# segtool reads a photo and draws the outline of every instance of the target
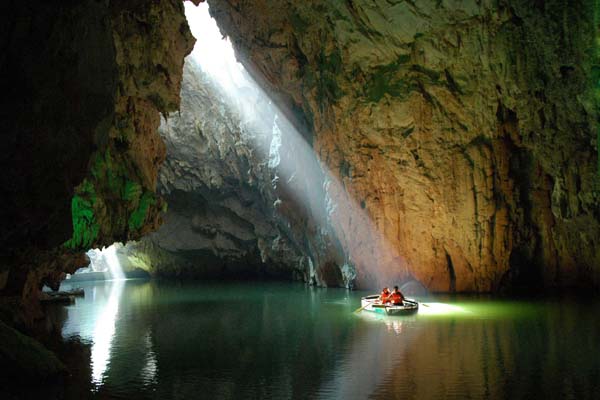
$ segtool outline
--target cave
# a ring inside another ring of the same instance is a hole
[[[600,143],[600,5],[590,0],[411,1],[169,0],[33,0],[0,4],[5,23],[0,27],[2,111],[0,279],[0,393],[5,399],[158,398],[514,398],[600,398],[600,324]]]

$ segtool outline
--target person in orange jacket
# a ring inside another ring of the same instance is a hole
[[[380,295],[380,300],[382,304],[385,304],[390,302],[390,298],[391,294],[388,287],[384,287]]]
[[[398,286],[394,286],[394,291],[390,294],[389,298],[392,304],[395,305],[402,305],[404,300],[404,298],[403,294],[399,291]]]

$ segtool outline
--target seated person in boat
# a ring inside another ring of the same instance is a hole
[[[404,297],[402,293],[399,290],[398,286],[394,286],[394,290],[390,295],[390,300],[393,305],[403,305]]]
[[[380,298],[381,304],[385,304],[390,302],[391,300],[390,298],[391,294],[388,287],[384,287],[380,295]]]

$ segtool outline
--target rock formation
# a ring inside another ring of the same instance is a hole
[[[234,44],[240,60],[280,106],[280,114],[301,136],[276,139],[275,131],[255,132],[228,114],[226,107],[197,76],[188,75],[193,93],[184,91],[192,106],[203,104],[202,110],[171,117],[162,134],[166,147],[157,131],[161,118],[179,108],[183,61],[193,44],[180,0],[52,1],[1,2],[0,63],[2,102],[0,120],[3,143],[0,180],[0,301],[2,369],[10,368],[11,343],[25,343],[40,361],[31,374],[46,378],[62,373],[62,364],[16,331],[34,320],[37,295],[43,283],[56,287],[63,274],[85,264],[83,251],[118,241],[137,240],[158,227],[166,204],[155,191],[160,165],[169,151],[169,159],[160,176],[160,187],[172,205],[163,230],[134,245],[138,258],[154,257],[153,273],[168,275],[197,275],[198,262],[210,266],[199,275],[250,274],[300,278],[315,284],[372,286],[391,281],[417,281],[432,291],[482,292],[521,286],[529,288],[600,287],[600,233],[598,131],[598,5],[592,0],[470,0],[374,1],[210,0],[211,12]],[[273,153],[253,154],[249,141],[270,142]],[[317,155],[301,154],[296,150],[307,142]]]
[[[312,144],[320,159],[341,184],[329,186],[327,195],[332,205],[358,204],[367,214],[357,219],[350,206],[329,209],[330,220],[350,262],[356,267],[359,284],[370,285],[384,277],[405,280],[414,278],[433,291],[487,291],[516,286],[543,287],[600,286],[600,272],[598,195],[594,188],[597,177],[597,104],[594,91],[597,77],[596,4],[585,0],[571,2],[508,0],[498,2],[484,1],[325,1],[321,2],[210,0],[210,11],[233,44],[240,60],[281,104],[303,117],[312,132]]]
[[[277,118],[283,118],[277,109],[262,98],[255,87],[248,85],[241,88],[232,102],[219,86],[189,57],[186,62],[181,94],[182,100],[180,112],[170,114],[161,126],[160,133],[166,144],[167,156],[159,174],[159,190],[169,204],[163,224],[158,231],[149,235],[140,242],[130,244],[120,252],[124,265],[142,267],[159,276],[210,277],[214,278],[252,276],[295,278],[323,285],[342,285],[342,275],[329,276],[320,268],[310,268],[316,264],[311,260],[328,259],[327,248],[321,236],[310,237],[307,228],[312,218],[296,208],[293,222],[281,209],[289,204],[282,190],[289,187],[279,175],[278,164],[281,152],[290,147],[287,136],[277,128]],[[251,113],[240,112],[243,107],[253,108]]]
[[[194,44],[180,0],[142,1],[34,1],[1,3],[0,10],[3,22],[0,26],[0,62],[2,102],[0,120],[2,139],[0,194],[2,199],[0,241],[0,329],[3,339],[0,343],[0,369],[13,371],[29,384],[44,379],[51,383],[64,369],[59,361],[34,340],[26,338],[13,328],[29,332],[40,313],[37,300],[43,283],[56,288],[64,274],[86,264],[84,250],[110,244],[116,240],[135,239],[157,227],[164,202],[155,194],[157,173],[165,154],[164,145],[157,132],[161,115],[178,109],[183,60]],[[3,379],[2,392],[7,388]]]
[[[262,84],[315,151],[324,169],[312,160],[297,160],[289,181],[267,185],[279,172],[262,164],[270,161],[247,152],[243,130],[229,129],[227,143],[196,135],[194,162],[208,163],[202,171],[182,163],[190,149],[180,149],[179,135],[166,136],[174,158],[164,169],[162,186],[174,205],[168,218],[204,240],[201,253],[233,262],[288,274],[293,271],[316,284],[349,284],[355,276],[359,285],[369,286],[389,280],[417,280],[433,291],[486,291],[523,284],[547,287],[599,286],[597,163],[597,11],[594,1],[524,1],[317,2],[212,0],[211,10],[251,74]],[[1,155],[2,181],[0,291],[5,295],[33,299],[42,282],[55,286],[62,274],[84,264],[80,250],[138,238],[158,227],[165,204],[155,193],[158,171],[166,150],[157,132],[160,113],[167,115],[178,108],[182,64],[193,43],[179,0],[155,2],[6,3],[0,6],[7,23],[2,25],[2,129],[6,151]],[[158,234],[148,241],[164,249],[194,250]],[[291,141],[278,147],[278,157],[294,160],[297,143]],[[292,193],[316,192],[309,202],[299,201]],[[198,120],[201,126],[212,123],[208,114]],[[198,212],[186,215],[190,203]],[[224,110],[211,110],[220,119]]]
[[[218,88],[189,57],[185,67],[181,93],[182,103],[180,112],[170,114],[161,126],[160,133],[166,144],[167,158],[159,173],[159,189],[169,204],[164,223],[160,229],[137,244],[128,246],[135,248],[138,257],[149,256],[148,267],[157,275],[194,276],[207,276],[216,277],[249,273],[262,264],[267,268],[277,269],[277,265],[298,263],[299,255],[292,250],[273,219],[273,200],[270,186],[272,177],[267,166],[269,160],[253,150],[253,140],[269,141],[269,132],[253,132],[245,128],[231,106],[223,98]],[[281,244],[280,250],[283,254],[274,257],[268,253],[273,242]]]
[[[157,227],[163,203],[155,194],[157,172],[165,154],[164,145],[157,132],[160,112],[165,114],[178,108],[183,59],[191,50],[194,42],[183,13],[183,4],[176,0],[166,0],[158,2],[52,2],[2,3],[2,14],[9,23],[3,24],[1,69],[3,80],[2,132],[6,151],[2,153],[1,162],[4,171],[0,185],[4,202],[2,209],[0,288],[1,294],[34,300],[43,282],[55,287],[62,274],[86,263],[81,250],[107,245],[117,240],[135,239]]]

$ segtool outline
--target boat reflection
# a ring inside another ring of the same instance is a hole
[[[588,395],[600,393],[597,356],[600,351],[600,325],[596,322],[600,304],[536,303],[493,301],[457,301],[421,308],[419,313],[407,316],[388,316],[370,312],[352,314],[359,296],[341,290],[308,288],[301,285],[255,284],[182,284],[169,282],[113,281],[85,286],[86,296],[67,308],[64,336],[77,335],[92,345],[92,362],[88,384],[93,380],[95,398],[199,398],[223,399],[242,398],[315,398],[328,399],[351,398],[536,398],[538,392],[549,398],[597,398]]]
[[[320,398],[369,398],[402,364],[402,360],[418,335],[419,327],[415,324],[416,318],[412,316],[392,317],[370,312],[365,312],[359,315],[360,319],[369,323],[358,325],[353,333],[353,339],[344,350],[331,379],[326,380],[318,392]]]

